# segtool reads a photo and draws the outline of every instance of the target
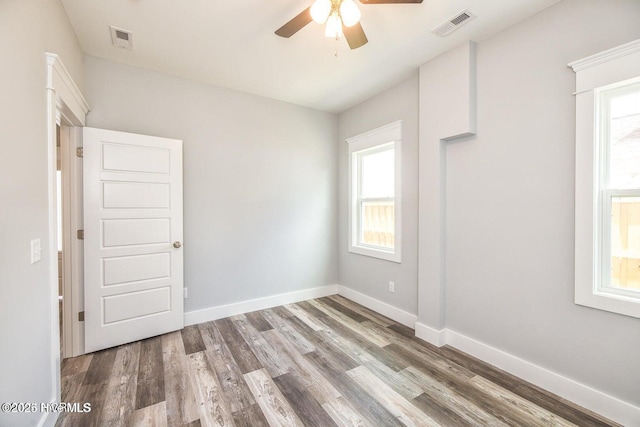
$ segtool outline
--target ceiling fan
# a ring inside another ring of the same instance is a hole
[[[351,49],[358,48],[369,42],[359,21],[361,14],[354,0],[315,0],[313,4],[304,10],[277,30],[275,32],[278,36],[289,38],[309,23],[314,21],[320,24],[326,24],[325,31],[325,36],[337,39],[344,35]],[[385,4],[408,3],[422,3],[423,0],[358,0],[364,4]]]

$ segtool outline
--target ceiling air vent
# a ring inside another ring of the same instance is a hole
[[[464,24],[476,17],[476,15],[469,10],[465,10],[441,25],[435,28],[432,32],[438,36],[443,37],[449,34]]]
[[[133,36],[131,32],[127,30],[121,29],[110,25],[111,36],[112,40],[112,44],[117,47],[128,49],[132,49],[133,45],[132,40]]]

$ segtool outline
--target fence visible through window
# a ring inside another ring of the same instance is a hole
[[[363,202],[362,211],[363,215],[362,222],[362,243],[369,245],[390,248],[395,248],[394,227],[395,227],[394,210],[394,201],[389,202]]]
[[[612,286],[622,288],[640,290],[640,198],[636,197],[614,197],[612,204],[612,241],[611,282]]]

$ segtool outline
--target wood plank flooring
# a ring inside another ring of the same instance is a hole
[[[320,427],[343,426],[618,426],[613,422],[450,347],[437,348],[414,337],[414,331],[341,296],[332,296],[236,316],[187,327],[180,331],[62,361],[62,402],[91,402],[92,411],[88,413],[61,413],[56,426],[201,426],[315,426]]]

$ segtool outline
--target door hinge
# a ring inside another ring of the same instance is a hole
[[[77,230],[77,239],[82,240],[84,240],[84,230]]]
[[[85,319],[85,313],[86,312],[82,311],[78,313],[78,321],[84,321]]]
[[[83,156],[83,147],[77,147],[76,150],[76,156],[82,158]]]

